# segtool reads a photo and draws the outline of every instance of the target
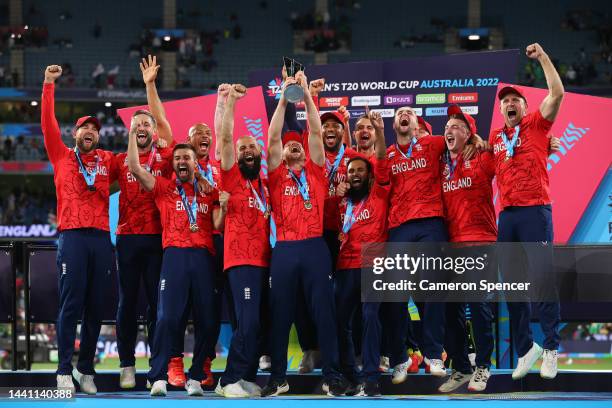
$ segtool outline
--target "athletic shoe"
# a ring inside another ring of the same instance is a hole
[[[408,367],[412,364],[411,360],[408,356],[408,360],[406,362],[396,365],[393,370],[392,377],[392,383],[395,384],[400,384],[404,382],[406,380],[407,376],[407,371]]]
[[[267,355],[262,355],[259,360],[259,369],[263,371],[267,371],[271,369],[271,357]]]
[[[423,360],[425,367],[425,373],[429,374],[430,372],[430,370],[429,359],[428,359],[424,357],[424,360]],[[447,355],[446,351],[443,351],[442,354],[442,362],[445,362],[447,359]]]
[[[407,371],[409,373],[418,373],[419,371],[419,367],[423,361],[423,357],[420,351],[415,351],[417,352],[414,352],[409,355],[411,359],[411,364]]]
[[[251,382],[243,380],[240,380],[239,382],[243,390],[247,392],[249,397],[260,397],[261,395],[261,387],[258,386],[255,382]]]
[[[468,390],[474,392],[483,392],[486,388],[487,382],[490,376],[489,368],[485,367],[477,367],[475,372],[473,373],[468,386]]]
[[[127,367],[120,367],[120,388],[125,389],[130,389],[135,388],[136,382],[135,375],[136,371],[134,366]]]
[[[94,376],[80,373],[77,368],[73,368],[72,375],[79,385],[81,391],[89,395],[93,395],[97,393],[97,388],[93,380]]]
[[[212,387],[214,384],[214,378],[211,369],[211,359],[207,357],[204,362],[203,370],[204,372],[204,377],[202,381],[201,380],[201,385],[207,387]]]
[[[390,368],[390,364],[389,357],[384,356],[380,356],[379,371],[385,373],[383,372],[387,372]]]
[[[322,385],[322,390],[324,394],[327,394],[329,391],[329,384],[328,386],[327,382],[323,382]]]
[[[466,374],[453,370],[450,376],[438,389],[439,392],[444,393],[448,393],[453,391],[457,389],[463,385],[469,382],[471,378],[471,374]]]
[[[148,379],[147,378],[146,387],[148,390],[152,389],[152,385]]]
[[[328,388],[327,395],[332,397],[341,396],[345,395],[347,391],[347,386],[342,379],[338,378],[332,378],[331,380],[327,382]]]
[[[445,377],[447,374],[446,369],[442,360],[438,359],[431,359],[425,358],[424,360],[427,365],[428,365],[429,369],[429,373],[434,376],[441,377]]]
[[[381,396],[380,386],[379,382],[374,380],[369,380],[365,382],[364,390],[364,394],[369,397]]]
[[[316,363],[316,356],[317,350],[305,350],[302,359],[298,367],[298,374],[304,374],[312,372],[314,370]]]
[[[153,384],[151,388],[150,395],[153,396],[166,396],[167,394],[167,382],[164,380],[158,380],[153,383]]]
[[[190,379],[186,381],[185,389],[189,396],[204,396],[204,392],[201,385],[199,381],[191,379]]]
[[[517,366],[512,374],[512,379],[515,380],[525,377],[531,368],[537,361],[542,355],[543,350],[537,343],[533,342],[532,346],[528,352],[522,357],[518,358]]]
[[[476,366],[476,353],[469,353],[468,355],[468,359],[470,362],[471,367],[474,369]]]
[[[168,373],[167,371],[168,379],[168,383],[173,386],[181,388],[185,388],[186,379],[183,361],[182,357],[175,357],[171,358],[168,364]]]
[[[349,396],[355,396],[360,395],[364,392],[363,391],[364,384],[358,382],[348,381],[345,390],[344,395]]]
[[[70,390],[72,393],[73,396],[75,393],[75,388],[72,377],[71,375],[60,375],[58,374],[56,378],[57,384],[57,388],[59,389]]]
[[[261,394],[262,397],[266,397],[277,396],[283,393],[287,393],[289,390],[289,386],[286,380],[282,382],[275,380],[270,379],[267,385],[262,389]]]
[[[558,355],[557,350],[552,350],[544,349],[543,354],[543,359],[542,364],[540,370],[540,374],[542,378],[547,379],[553,379],[556,377],[558,369],[557,365]]]
[[[250,396],[249,392],[243,388],[240,381],[233,383],[221,386],[219,381],[217,388],[221,388],[221,395],[227,398],[246,398]],[[218,393],[217,389],[215,391]]]

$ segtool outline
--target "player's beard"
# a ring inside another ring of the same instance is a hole
[[[152,134],[149,132],[145,131],[146,135],[146,138],[144,143],[139,142],[137,138],[137,147],[141,149],[143,149],[147,148],[151,145],[152,139]]]
[[[261,156],[257,155],[253,157],[253,164],[249,165],[243,157],[238,160],[238,166],[241,173],[246,179],[250,180],[254,180],[258,178],[260,173],[261,165]]]
[[[93,138],[90,148],[85,147],[84,138],[76,139],[76,143],[78,148],[80,152],[85,154],[89,153],[93,151],[97,148],[98,143]]]
[[[361,201],[365,196],[367,196],[370,190],[370,175],[363,179],[360,187],[356,189],[352,187],[348,190],[348,196],[353,203]]]

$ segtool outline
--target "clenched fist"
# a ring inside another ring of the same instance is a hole
[[[535,43],[528,46],[527,46],[526,50],[526,54],[528,58],[534,59],[538,59],[546,54],[543,49],[538,43]]]
[[[45,77],[44,82],[49,83],[54,83],[56,79],[60,77],[62,73],[62,69],[60,65],[51,65],[46,67],[45,73]]]

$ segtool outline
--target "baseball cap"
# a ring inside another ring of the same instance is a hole
[[[526,99],[522,91],[519,87],[512,85],[508,86],[506,86],[501,89],[498,93],[498,99],[500,100],[504,98],[507,95],[511,93],[515,93],[526,101]]]
[[[418,124],[424,126],[427,130],[430,135],[432,135],[432,128],[431,124],[424,120],[421,116],[417,116]]]
[[[326,112],[321,115],[321,124],[322,124],[328,119],[332,119],[344,126],[344,116],[341,115],[340,112],[336,111],[331,111],[333,112]]]
[[[80,117],[76,122],[75,127],[75,129],[81,128],[80,127],[89,122],[94,124],[97,128],[98,132],[101,128],[101,126],[99,121],[96,117],[92,116],[82,116],[84,117]]]
[[[297,143],[303,144],[303,135],[300,133],[294,130],[289,130],[282,135],[282,142],[283,146],[289,142],[294,141],[299,142]]]
[[[458,115],[463,118],[463,120],[467,123],[472,134],[477,134],[477,128],[475,119],[470,115],[462,111],[458,105],[450,105],[447,110],[447,114],[449,117],[453,115]]]

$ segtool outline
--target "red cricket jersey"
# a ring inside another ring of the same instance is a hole
[[[225,191],[230,194],[227,211],[225,218],[224,241],[224,270],[235,266],[246,265],[265,267],[269,266],[270,250],[269,240],[270,228],[269,218],[265,219],[258,201],[250,186],[250,184],[262,200],[262,191],[264,196],[265,204],[270,205],[270,197],[266,181],[261,179],[249,182],[244,177],[235,163],[229,171],[221,170],[221,179]]]
[[[500,134],[505,131],[509,141],[514,137],[515,129],[504,127],[492,130],[489,137],[495,157],[495,166],[498,186],[500,193],[502,207],[544,205],[551,203],[549,181],[547,169],[547,161],[550,140],[547,136],[554,122],[544,119],[538,109],[523,118],[519,124],[519,137],[514,148],[514,156],[506,161],[506,147]]]
[[[375,173],[375,181],[372,185],[370,193],[365,200],[359,203],[354,203],[353,210],[354,223],[348,233],[342,239],[337,264],[337,270],[360,268],[367,266],[362,257],[362,251],[364,244],[383,243],[387,240],[387,228],[389,203],[388,166],[387,160],[377,161],[374,169]],[[344,221],[348,198],[339,198],[339,228],[341,232]]]
[[[442,186],[445,211],[445,217],[451,242],[491,242],[497,240],[497,228],[493,200],[492,181],[495,175],[494,156],[489,152],[479,152],[470,160],[464,160],[461,154],[457,159],[455,168],[451,176],[449,163],[445,163],[442,167]]]
[[[119,204],[119,219],[117,229],[117,235],[130,234],[161,234],[162,230],[160,218],[152,193],[143,189],[137,180],[128,169],[127,158],[127,153],[119,153],[114,157],[115,162],[114,167],[120,187]],[[172,164],[172,154],[173,146],[165,148],[157,148],[153,155],[153,151],[139,154],[140,165],[146,166],[151,162],[151,173],[156,177],[170,178],[173,173]]]
[[[200,229],[196,232],[191,232],[188,214],[184,206],[180,195],[177,189],[176,178],[168,179],[157,176],[154,188],[152,191],[155,203],[160,213],[162,229],[162,248],[172,247],[189,248],[207,248],[213,256],[215,252],[212,238],[213,222],[213,209],[219,206],[219,199],[217,189],[208,195],[200,192],[196,194],[197,208],[197,224]],[[189,203],[193,202],[194,192],[193,183],[184,183],[183,187]]]
[[[394,144],[387,149],[387,156],[389,161],[391,189],[389,215],[389,228],[393,228],[414,219],[443,216],[443,208],[440,178],[440,168],[441,156],[447,147],[443,137],[427,135],[419,139],[413,147],[411,157],[406,159]]]
[[[323,219],[324,201],[328,194],[328,185],[324,166],[319,166],[307,158],[304,168],[309,190],[309,196],[312,206],[310,210],[306,209],[297,184],[290,175],[288,167],[281,162],[281,165],[269,173],[269,185],[274,218],[277,228],[277,241],[287,241],[302,240],[315,237],[321,237],[323,233]],[[296,174],[298,180],[301,174]]]
[[[109,232],[109,188],[113,180],[113,152],[97,149],[87,154],[81,154],[81,160],[89,174],[97,168],[97,172],[94,185],[96,191],[90,191],[81,172],[74,149],[70,149],[63,143],[59,126],[54,113],[54,84],[44,83],[41,105],[41,123],[46,151],[54,170],[54,181],[56,189],[57,205],[57,222],[59,231],[81,228],[95,228]]]

